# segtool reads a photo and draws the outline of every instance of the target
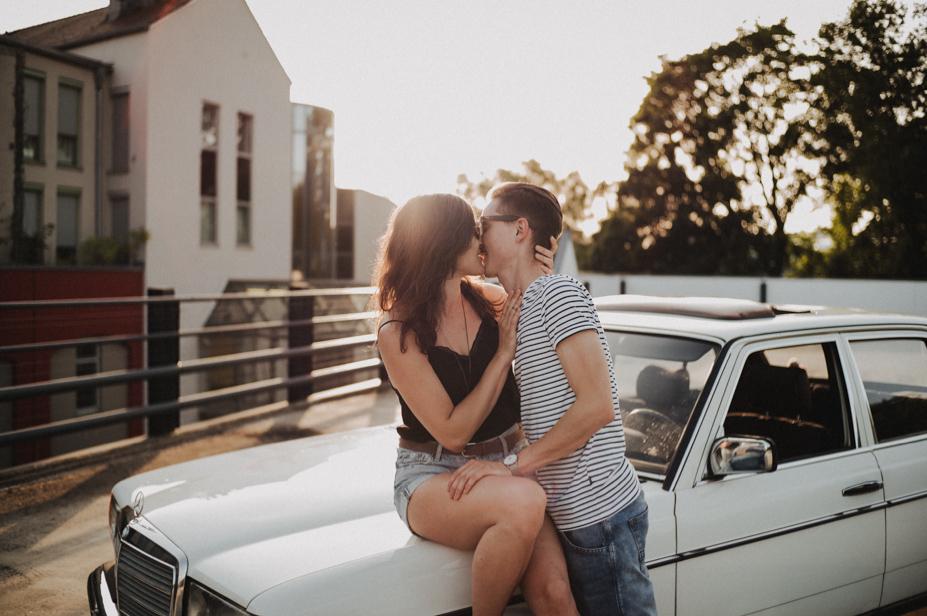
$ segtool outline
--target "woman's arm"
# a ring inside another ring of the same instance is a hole
[[[499,347],[479,382],[465,399],[455,406],[413,336],[407,338],[407,352],[400,351],[400,323],[388,323],[381,328],[378,337],[380,353],[392,384],[421,423],[438,442],[450,451],[461,451],[486,418],[495,404],[508,376],[514,356],[515,344],[515,332],[520,311],[521,293],[516,293],[506,301],[499,319],[500,338]]]

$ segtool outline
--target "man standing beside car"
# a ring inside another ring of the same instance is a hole
[[[613,366],[602,326],[588,291],[577,280],[565,275],[545,275],[534,258],[535,244],[547,245],[546,238],[560,236],[563,216],[556,196],[541,187],[523,183],[506,183],[495,186],[486,197],[490,200],[479,222],[485,273],[487,277],[497,277],[508,293],[524,289],[514,367],[521,397],[521,419],[531,445],[505,459],[504,465],[513,476],[535,474],[548,496],[548,512],[558,529],[565,553],[574,595],[581,614],[656,615],[653,588],[643,560],[649,511],[633,467],[624,455],[625,445]],[[455,473],[448,488],[455,499],[466,492],[483,476],[499,473],[498,463],[472,461]]]

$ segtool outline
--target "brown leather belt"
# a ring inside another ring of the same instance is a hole
[[[467,444],[461,452],[455,452],[442,448],[442,455],[453,455],[465,457],[479,457],[502,452],[509,452],[514,450],[516,446],[521,440],[526,438],[522,427],[517,424],[498,437],[477,443]],[[437,455],[439,443],[433,441],[425,442],[417,442],[400,437],[399,444],[401,448],[433,455]]]

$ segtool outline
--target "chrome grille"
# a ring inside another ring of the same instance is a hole
[[[135,546],[124,542],[120,548],[116,574],[118,606],[120,613],[126,616],[171,616],[171,610],[176,568],[146,553]]]

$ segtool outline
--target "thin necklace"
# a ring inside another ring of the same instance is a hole
[[[470,377],[472,377],[472,363],[469,344],[469,336],[466,312],[464,304],[463,294],[461,294],[461,305],[465,328],[465,345],[467,349],[468,369],[466,373],[464,371],[458,356],[459,354],[454,351],[453,348],[448,347],[455,359],[459,367],[468,391],[470,391]],[[450,339],[442,329],[442,333],[450,344]]]

